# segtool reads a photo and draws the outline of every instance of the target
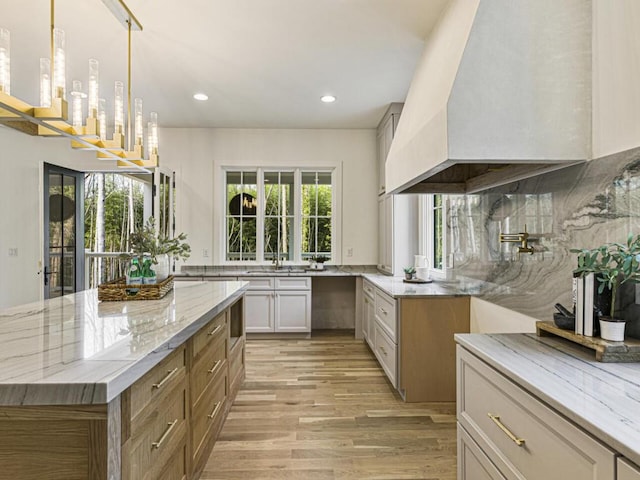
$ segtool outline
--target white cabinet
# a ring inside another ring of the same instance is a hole
[[[378,158],[378,169],[379,173],[378,194],[384,194],[386,190],[385,185],[385,177],[386,159],[390,149],[403,105],[400,103],[392,103],[387,110],[378,126],[377,132]]]
[[[249,282],[249,286],[245,295],[246,323],[246,333],[306,333],[311,331],[311,277],[241,277],[240,280]]]
[[[379,198],[379,233],[378,237],[379,243],[378,270],[394,275],[403,275],[403,268],[414,264],[414,255],[418,253],[418,195],[402,194],[404,195],[385,195]]]
[[[363,280],[363,293],[362,297],[363,301],[362,312],[363,319],[362,323],[363,333],[363,337],[367,342],[371,349],[375,350],[375,288],[371,283],[366,280]]]
[[[311,322],[311,291],[298,291],[288,290],[286,291],[280,291],[275,293],[275,316],[276,320],[275,329],[276,332],[309,332],[311,329],[310,320]]]
[[[275,314],[274,307],[274,291],[247,291],[245,294],[245,311],[246,331],[256,333],[269,333],[274,331],[275,323],[274,318]]]
[[[640,480],[640,469],[636,466],[627,460],[623,458],[617,458],[617,480]]]
[[[479,478],[520,478],[530,480],[573,479],[615,480],[615,452],[548,407],[531,394],[523,389],[463,348],[458,345],[458,389],[457,410],[459,438],[464,448],[461,461],[469,460],[473,465],[460,464],[459,480],[469,480]],[[468,455],[474,451],[468,448],[473,441],[501,474],[490,473],[490,469],[485,469],[485,474],[476,474],[475,463],[483,464],[482,454]]]

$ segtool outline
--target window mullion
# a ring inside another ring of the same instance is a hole
[[[257,185],[258,207],[256,211],[256,262],[264,262],[264,227],[265,223],[264,219],[264,215],[266,204],[266,198],[264,184],[264,172],[261,168],[257,168]]]

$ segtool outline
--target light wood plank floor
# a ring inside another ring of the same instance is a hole
[[[205,480],[224,479],[298,479],[302,480],[331,479],[439,479],[454,480],[456,476],[456,440],[455,405],[450,403],[404,404],[387,381],[373,354],[363,342],[353,338],[353,332],[315,332],[311,340],[250,340],[247,344],[247,378],[237,397],[201,478]]]

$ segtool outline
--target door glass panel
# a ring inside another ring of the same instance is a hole
[[[75,228],[76,222],[76,190],[75,183],[76,179],[74,177],[63,175],[63,184],[62,195],[60,200],[61,204],[63,235],[63,245],[74,247],[76,240],[76,232]]]
[[[62,227],[62,175],[58,174],[49,174],[49,190],[48,194],[49,210],[49,243],[51,247],[57,247],[62,245],[63,232]]]
[[[62,278],[62,294],[74,293],[75,289],[75,269],[76,265],[75,260],[75,247],[68,247],[63,249],[62,270],[61,274]]]
[[[63,286],[62,271],[61,265],[62,263],[62,248],[50,248],[49,255],[49,268],[51,273],[49,276],[49,298],[54,298],[63,295],[62,286]]]

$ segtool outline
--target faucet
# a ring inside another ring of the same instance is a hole
[[[278,253],[275,258],[272,260],[272,264],[275,265],[275,269],[278,270],[282,268],[282,266],[280,262],[280,256]]]
[[[507,234],[508,233],[500,233],[499,238],[500,243],[520,243],[520,246],[518,248],[518,253],[525,253],[534,254],[534,248],[528,245],[529,234],[527,232],[526,225],[525,223],[524,232]]]

